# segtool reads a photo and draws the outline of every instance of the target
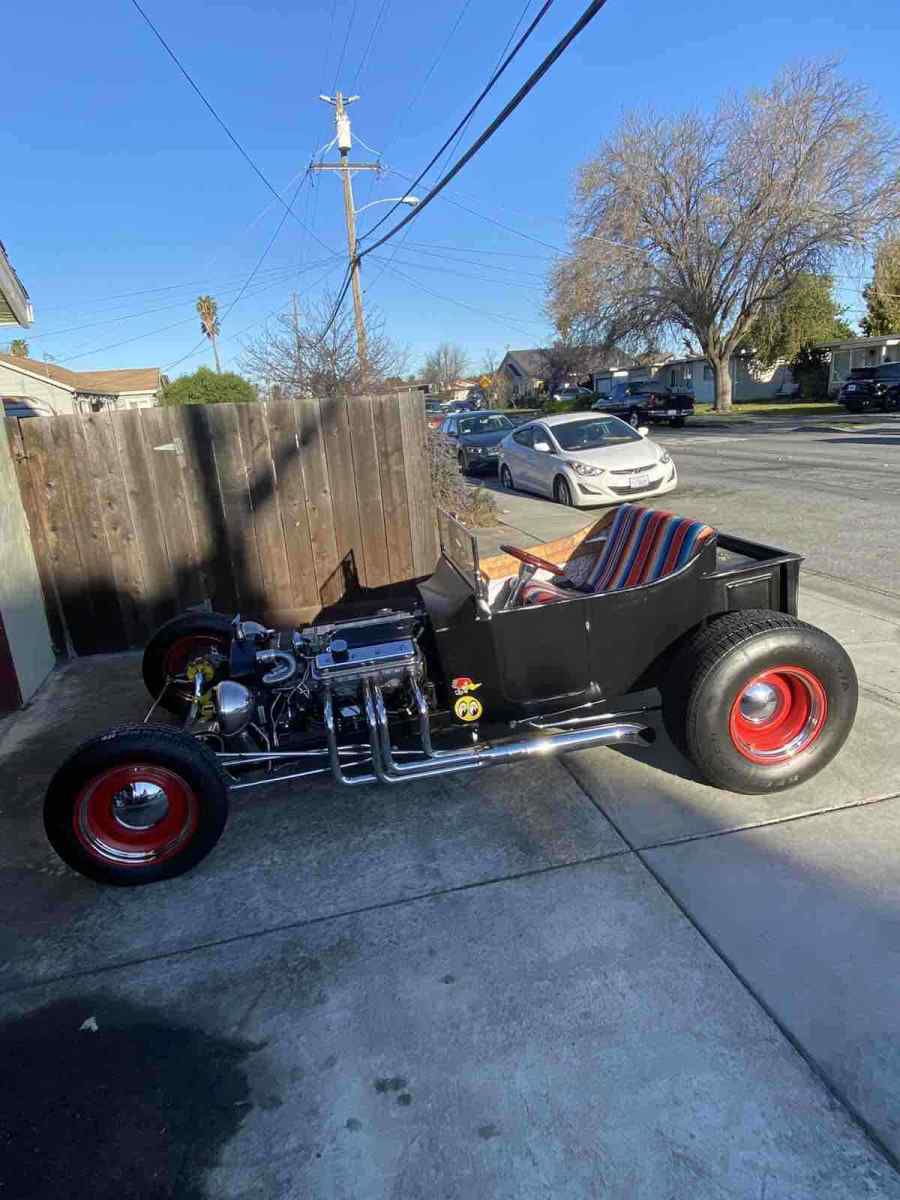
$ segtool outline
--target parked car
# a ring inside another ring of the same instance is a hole
[[[627,504],[571,539],[566,552],[550,543],[480,561],[476,537],[444,513],[440,516],[441,555],[430,578],[396,585],[392,610],[380,595],[368,612],[342,610],[316,625],[279,632],[255,621],[216,612],[187,611],[159,628],[143,653],[143,677],[153,702],[144,724],[119,725],[82,744],[55,772],[45,797],[44,824],[52,848],[71,868],[104,885],[133,886],[169,879],[190,870],[212,850],[225,829],[231,797],[249,788],[289,780],[299,799],[311,778],[329,777],[342,788],[420,780],[605,745],[647,748],[656,734],[633,693],[658,688],[665,731],[706,782],[730,792],[769,794],[810,779],[836,756],[853,726],[859,685],[848,653],[829,634],[796,620],[800,556],[721,533],[700,522]],[[181,726],[147,723],[158,706],[181,720]],[[719,803],[739,820],[742,806],[726,795]],[[287,822],[269,828],[266,836],[283,838]],[[294,826],[299,838],[307,828],[300,807]]]
[[[446,403],[429,397],[425,401],[426,422],[429,428],[433,430],[439,428],[445,419],[447,413],[448,407]]]
[[[473,415],[456,415],[447,417],[441,427],[441,432],[457,445],[460,470],[465,474],[495,469],[498,461],[497,446],[513,429],[514,425],[505,414],[498,412],[481,412]]]
[[[683,426],[687,417],[694,414],[694,398],[688,393],[676,393],[663,384],[652,381],[621,381],[614,384],[610,394],[599,399],[593,407],[597,411],[610,412],[620,416],[634,428],[649,422],[667,421],[671,425],[677,427]]]
[[[857,413],[877,409],[888,412],[900,410],[900,362],[891,362],[872,367],[852,369],[849,377],[840,390],[838,399],[849,411]]]
[[[506,489],[519,489],[549,496],[566,507],[620,503],[624,498],[657,496],[672,491],[677,485],[676,467],[667,451],[646,437],[647,428],[635,430],[617,417],[607,414],[571,414],[546,417],[515,429],[500,443],[500,482]]]
[[[596,399],[596,394],[591,389],[581,386],[566,386],[553,393],[552,400],[556,402],[572,403],[579,407],[589,408]]]

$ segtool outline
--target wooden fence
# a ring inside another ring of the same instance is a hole
[[[144,409],[119,413],[6,420],[10,444],[28,517],[52,634],[59,647],[82,655],[141,646],[160,622],[187,606],[205,605],[283,625],[311,620],[326,605],[355,592],[431,573],[437,552],[424,414],[420,398],[400,395]]]

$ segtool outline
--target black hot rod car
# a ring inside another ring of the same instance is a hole
[[[339,785],[392,784],[602,745],[649,744],[655,735],[647,713],[659,707],[667,734],[709,783],[742,793],[775,791],[811,777],[837,753],[852,727],[857,703],[857,678],[845,650],[827,634],[796,619],[800,556],[732,537],[670,513],[624,504],[576,535],[527,550],[503,546],[503,554],[480,562],[476,540],[451,518],[441,514],[441,555],[433,575],[402,586],[400,603],[284,633],[249,620],[201,611],[188,612],[162,625],[145,650],[142,675],[154,701],[144,724],[113,730],[81,746],[54,775],[44,805],[49,840],[66,863],[95,880],[118,885],[142,884],[178,875],[206,856],[223,832],[230,791],[329,774]],[[182,719],[180,726],[147,723],[158,707]],[[656,689],[662,703],[642,706],[627,696]]]

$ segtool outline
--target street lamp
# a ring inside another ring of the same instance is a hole
[[[375,200],[368,203],[359,208],[354,208],[354,214],[356,215],[375,205],[386,203],[404,204],[410,207],[415,207],[420,202],[418,197],[411,195],[406,195],[401,197],[387,198]]]

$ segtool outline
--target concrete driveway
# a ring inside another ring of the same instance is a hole
[[[0,726],[0,1196],[88,1198],[488,1198],[562,1197],[809,1200],[900,1196],[900,869],[900,745],[897,740],[900,603],[882,595],[877,611],[837,586],[829,593],[804,590],[804,614],[844,638],[864,680],[860,719],[845,752],[816,781],[766,800],[719,793],[698,782],[665,738],[644,754],[603,751],[390,791],[284,786],[236,795],[227,832],[211,857],[181,880],[133,891],[102,889],[67,871],[47,848],[38,818],[43,787],[57,761],[84,736],[144,711],[136,655],[78,661],[57,672],[31,708]],[[540,524],[541,502],[525,500],[516,525]]]

